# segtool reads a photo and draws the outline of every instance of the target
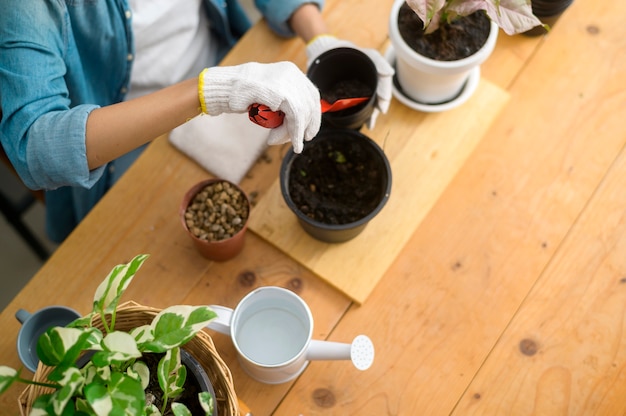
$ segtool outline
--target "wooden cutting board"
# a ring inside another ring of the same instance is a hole
[[[324,243],[312,238],[302,230],[295,216],[287,207],[282,198],[278,178],[250,213],[249,229],[277,247],[358,303],[363,303],[426,215],[477,145],[508,100],[509,93],[482,78],[474,95],[461,106],[443,113],[423,113],[410,109],[394,99],[387,114],[380,116],[374,129],[370,131],[364,128],[362,132],[378,143],[384,150],[392,165],[392,188],[389,200],[379,215],[368,224],[362,233],[352,240],[337,244]]]

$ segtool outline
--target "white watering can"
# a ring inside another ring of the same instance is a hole
[[[277,384],[287,382],[298,376],[305,368],[311,360],[351,360],[357,369],[365,370],[372,365],[374,357],[374,348],[370,339],[364,335],[357,336],[351,344],[312,340],[313,328],[313,319],[310,309],[303,299],[290,290],[274,286],[267,286],[256,289],[244,297],[234,309],[216,305],[209,305],[219,316],[208,324],[208,328],[230,336],[238,353],[239,362],[244,370],[253,378],[266,384]]]

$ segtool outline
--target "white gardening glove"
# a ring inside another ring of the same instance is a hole
[[[213,67],[203,70],[199,77],[198,91],[202,110],[205,114],[216,115],[223,113],[243,113],[248,111],[250,105],[257,103],[266,105],[273,111],[282,111],[285,115],[284,122],[279,126],[271,130],[268,139],[268,144],[272,145],[285,143],[291,141],[295,153],[301,153],[305,142],[314,138],[320,129],[321,119],[320,96],[317,88],[296,65],[290,62],[282,62],[267,64],[253,62],[234,66]]]
[[[347,47],[359,50],[364,53],[372,60],[378,71],[377,104],[375,109],[367,124],[369,129],[373,129],[377,118],[380,112],[386,113],[389,107],[392,95],[392,79],[395,72],[393,68],[387,61],[377,50],[368,48],[360,48],[351,42],[339,39],[331,35],[318,35],[308,43],[306,48],[307,62],[308,69],[318,56],[327,51],[336,48]]]

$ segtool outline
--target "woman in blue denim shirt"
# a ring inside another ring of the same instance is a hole
[[[213,67],[251,25],[237,0],[197,0],[195,4],[189,0],[65,0],[0,0],[0,106],[3,116],[0,125],[0,141],[24,183],[32,189],[46,189],[46,223],[49,237],[58,243],[64,239],[136,158],[143,145],[203,112],[216,115],[225,112],[245,112],[251,103],[260,102],[287,113],[284,125],[270,133],[269,143],[276,144],[291,140],[296,150],[301,150],[303,141],[314,137],[320,125],[319,92],[292,63],[259,64],[253,63],[230,67]],[[255,0],[255,4],[273,30],[283,36],[299,36],[306,42],[327,32],[320,11],[324,0]],[[158,57],[175,56],[169,75],[167,63],[160,63]],[[332,46],[331,37],[326,37],[318,53]],[[182,17],[174,20],[179,11]]]

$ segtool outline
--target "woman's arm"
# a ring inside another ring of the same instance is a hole
[[[87,121],[86,141],[88,165],[90,170],[99,167],[171,130],[201,113],[198,97],[198,79],[190,79],[142,97],[93,110]],[[327,33],[327,29],[318,6],[314,4],[303,4],[293,13],[289,21],[292,30],[306,42],[321,34]]]
[[[288,23],[294,32],[307,43],[316,36],[319,35],[328,33],[327,27],[320,10],[317,5],[309,3],[301,6],[291,16]]]
[[[87,120],[86,139],[87,157],[89,169],[93,169],[113,160],[171,130],[201,113],[198,95],[198,79],[192,78],[142,97],[93,110]]]

